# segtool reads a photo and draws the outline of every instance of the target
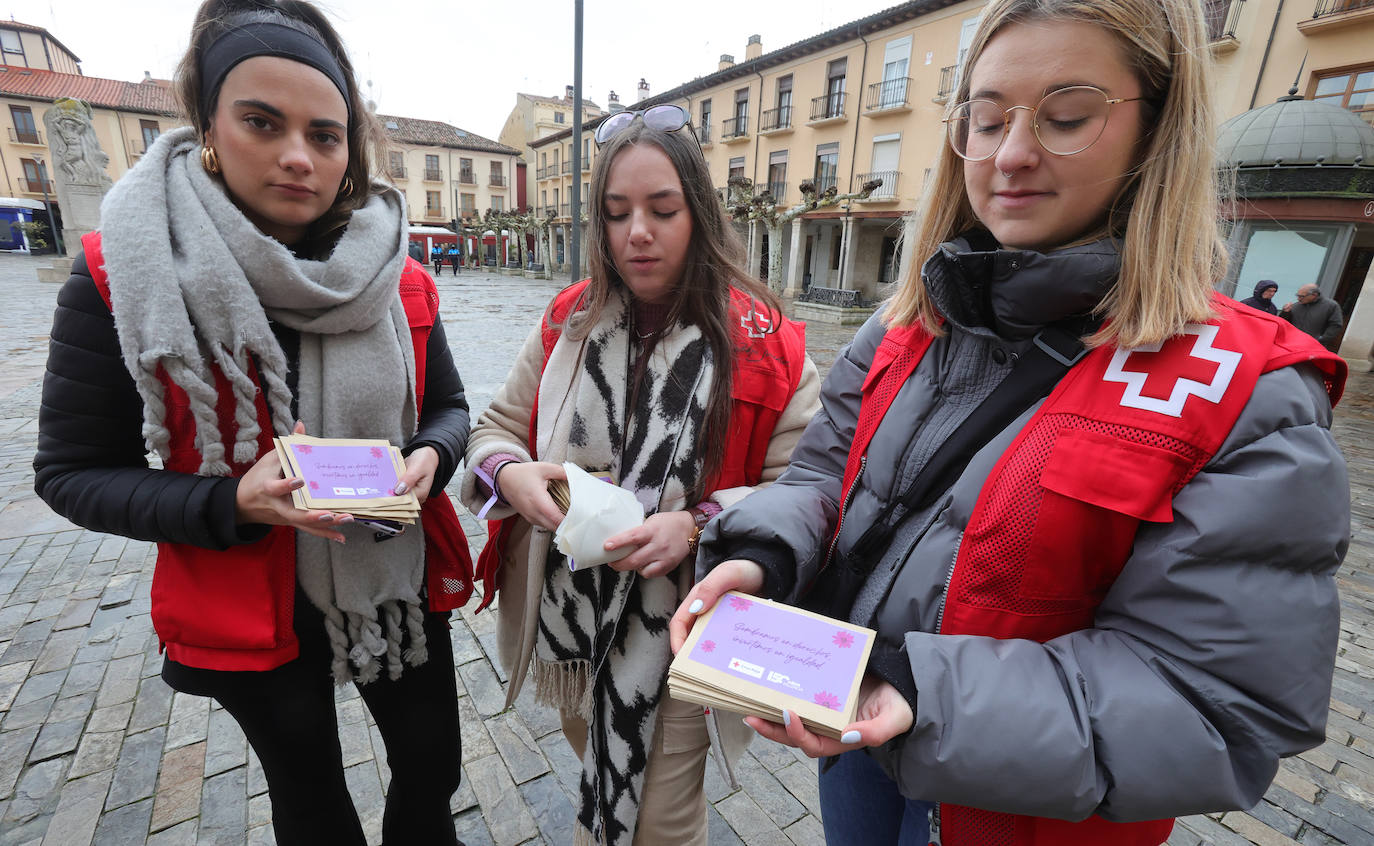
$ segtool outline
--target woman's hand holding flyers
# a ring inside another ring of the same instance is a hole
[[[861,685],[856,715],[859,719],[848,727],[840,741],[817,735],[807,730],[800,719],[784,711],[784,724],[775,723],[756,717],[746,717],[743,721],[763,737],[798,748],[813,758],[831,756],[867,746],[879,746],[911,729],[914,717],[910,704],[892,685],[873,676],[866,675]]]
[[[566,473],[561,465],[548,462],[510,462],[497,470],[496,481],[502,498],[523,517],[536,526],[552,531],[556,530],[564,516],[548,492],[548,482],[557,479],[566,480]]]
[[[684,643],[697,617],[713,607],[723,594],[731,590],[756,595],[764,584],[764,571],[761,565],[745,559],[731,559],[720,563],[702,580],[693,586],[671,619],[669,627],[671,649],[675,655]]]
[[[609,552],[626,546],[637,547],[631,555],[606,565],[619,571],[637,570],[641,576],[648,578],[665,574],[680,564],[689,553],[689,541],[695,529],[695,521],[690,513],[685,511],[659,513],[649,516],[642,525],[614,535],[607,539],[603,547]]]
[[[236,515],[238,524],[259,524],[291,526],[309,534],[344,543],[344,535],[332,527],[352,523],[352,515],[322,510],[302,510],[296,508],[290,496],[291,492],[303,486],[305,480],[298,478],[285,478],[277,452],[273,450],[263,455],[238,481],[236,492]],[[293,430],[294,434],[305,434],[304,424],[298,421]]]
[[[405,460],[406,469],[392,493],[399,496],[408,491],[414,491],[416,498],[422,506],[427,499],[434,484],[434,478],[439,462],[439,455],[433,447],[423,446],[413,451]]]

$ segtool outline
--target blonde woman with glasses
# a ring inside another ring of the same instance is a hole
[[[913,272],[837,360],[822,389],[822,406],[778,482],[722,514],[700,540],[699,581],[671,622],[676,649],[698,615],[731,588],[812,607],[878,630],[855,721],[839,741],[816,736],[785,711],[780,725],[749,717],[755,731],[821,758],[821,805],[828,844],[973,844],[1157,846],[1169,837],[1175,816],[1253,806],[1274,778],[1279,760],[1323,741],[1340,616],[1334,576],[1348,545],[1350,505],[1344,462],[1328,430],[1345,378],[1344,363],[1284,322],[1214,293],[1226,260],[1218,227],[1205,26],[1196,0],[994,0],[983,12],[945,128],[948,136],[920,210]],[[1278,536],[1252,502],[1282,500],[1291,510]]]
[[[707,821],[703,782],[707,749],[714,743],[727,780],[734,781],[729,764],[753,735],[738,720],[718,722],[701,707],[669,698],[664,687],[670,658],[666,624],[692,582],[691,561],[703,526],[724,508],[778,477],[817,406],[819,378],[806,353],[802,328],[781,316],[775,296],[746,273],[685,109],[669,104],[610,116],[596,127],[599,157],[592,178],[589,214],[590,276],[556,296],[470,439],[462,495],[474,513],[494,519],[478,570],[499,580],[499,649],[511,681],[506,703],[513,703],[531,672],[537,698],[560,709],[564,732],[582,763],[576,844],[706,844]],[[577,566],[550,544],[562,515],[546,488],[550,480],[565,478],[563,461],[604,474],[633,493],[647,516],[642,526],[607,538],[605,566]]]

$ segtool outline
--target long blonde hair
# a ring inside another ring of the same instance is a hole
[[[1096,311],[1108,321],[1088,342],[1130,347],[1159,342],[1180,332],[1187,323],[1210,320],[1212,287],[1225,272],[1226,253],[1218,218],[1218,181],[1215,169],[1213,109],[1209,87],[1210,57],[1202,9],[1198,0],[994,0],[985,9],[969,49],[954,104],[968,100],[970,71],[992,37],[1009,23],[1063,20],[1097,24],[1119,39],[1145,97],[1142,125],[1150,128],[1141,142],[1140,159],[1112,206],[1102,234],[1121,241],[1120,278]],[[962,160],[943,143],[929,184],[917,207],[918,225],[911,249],[911,268],[885,314],[888,325],[906,326],[918,322],[931,332],[940,333],[937,312],[925,290],[921,274],[922,263],[944,243],[978,224],[965,191]]]

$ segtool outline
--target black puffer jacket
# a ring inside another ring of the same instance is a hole
[[[139,539],[220,549],[261,539],[268,527],[236,524],[235,508],[237,478],[207,477],[149,468],[142,433],[142,402],[123,362],[112,316],[92,280],[83,253],[74,261],[72,274],[58,294],[40,410],[38,450],[34,463],[36,492],[59,514],[88,529]],[[440,458],[431,495],[444,489],[464,454],[469,428],[469,413],[464,391],[441,324],[437,317],[427,345],[425,399],[416,435],[402,450],[405,455],[422,446],[433,446]],[[299,334],[275,323],[273,329],[289,361],[288,381],[294,396]]]

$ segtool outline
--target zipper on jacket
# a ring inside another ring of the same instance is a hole
[[[941,592],[940,604],[934,629],[934,634],[941,634],[944,615],[948,600],[948,593],[951,586],[955,568],[965,532],[961,531],[956,543],[954,553],[949,564]]]
[[[848,508],[856,493],[865,470],[867,462],[867,455],[861,457],[861,462],[850,488],[841,503],[837,525],[826,556],[824,564],[828,568],[833,561],[835,553]]]
[[[928,815],[929,841],[930,846],[942,846],[940,827],[940,811],[941,805],[937,802],[933,806]]]

